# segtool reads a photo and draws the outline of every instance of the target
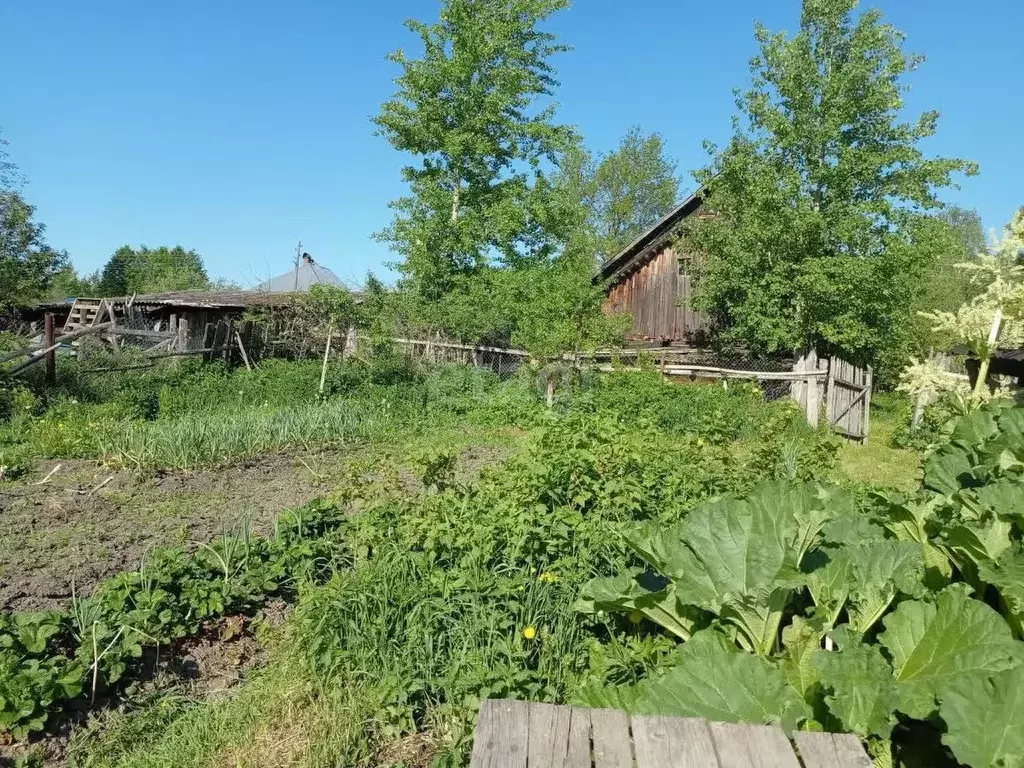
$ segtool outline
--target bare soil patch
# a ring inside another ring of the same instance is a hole
[[[43,462],[23,484],[0,484],[0,610],[26,611],[65,607],[72,594],[72,582],[78,594],[89,594],[97,583],[120,572],[137,569],[148,552],[157,547],[180,546],[190,549],[237,529],[244,520],[258,533],[269,533],[279,513],[325,496],[337,488],[347,464],[360,455],[356,451],[309,454],[272,454],[224,468],[183,471],[151,471],[115,470],[92,461]],[[503,455],[501,448],[467,447],[460,461],[461,475],[474,474]],[[402,485],[418,484],[412,476],[403,472]],[[62,466],[42,484],[37,484],[58,464]]]

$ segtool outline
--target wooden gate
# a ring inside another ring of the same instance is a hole
[[[837,432],[849,438],[865,444],[868,440],[870,421],[870,404],[873,381],[873,372],[870,366],[865,369],[861,369],[838,357],[830,357],[826,387],[826,414],[827,424]]]

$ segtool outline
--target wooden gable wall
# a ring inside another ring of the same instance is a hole
[[[634,321],[626,337],[634,341],[665,342],[688,342],[707,331],[709,323],[705,315],[690,309],[689,304],[692,294],[691,278],[688,269],[695,258],[684,253],[682,259],[674,248],[667,244],[660,246],[652,258],[638,259],[639,267],[619,278],[610,288],[603,307],[606,313],[630,313]]]

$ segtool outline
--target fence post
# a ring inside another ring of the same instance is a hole
[[[867,391],[865,395],[863,407],[862,444],[867,444],[870,430],[870,415],[871,399],[873,387],[873,368],[869,365],[866,370],[866,383]]]
[[[53,313],[46,313],[44,317],[44,339],[45,345],[48,350],[45,357],[45,380],[47,384],[54,384],[56,380],[56,350],[52,348],[55,345],[54,336],[55,338],[54,317]]]
[[[808,377],[806,381],[806,413],[808,422],[811,426],[816,428],[819,423],[821,401],[820,397],[819,380],[815,377]],[[812,348],[807,353],[805,357],[805,371],[810,373],[819,371],[819,362],[816,350]]]

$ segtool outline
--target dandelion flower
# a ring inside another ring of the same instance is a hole
[[[634,624],[639,624],[643,620],[644,616],[639,610],[632,610],[628,615],[628,620]]]
[[[541,582],[548,583],[552,583],[556,582],[560,579],[556,574],[549,572],[544,572],[537,578]]]
[[[537,632],[536,628],[532,625],[524,628],[522,633],[523,637],[527,640],[532,640],[536,638]]]

